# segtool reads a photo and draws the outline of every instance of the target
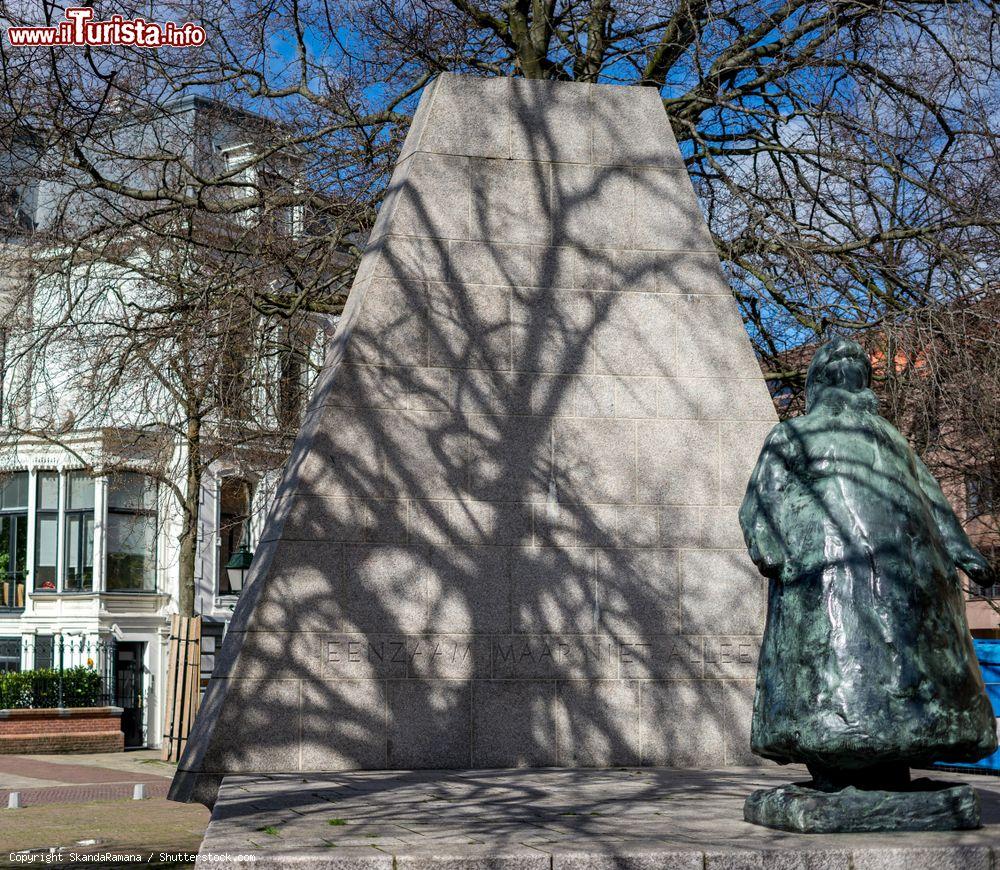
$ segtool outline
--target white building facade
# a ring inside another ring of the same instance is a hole
[[[11,299],[0,278],[0,376],[5,418],[0,423],[0,671],[90,666],[104,673],[107,701],[122,707],[126,747],[159,746],[163,738],[171,615],[180,612],[183,504],[188,468],[183,430],[171,408],[175,394],[158,382],[160,360],[153,355],[121,378],[121,384],[96,402],[86,392],[96,379],[100,324],[121,321],[131,300],[146,306],[154,292],[140,277],[147,265],[138,245],[135,265],[87,263],[79,273],[48,274]],[[322,351],[334,322],[321,319],[296,328],[294,382],[272,351],[250,360],[239,425],[253,428],[244,447],[225,443],[236,417],[205,419],[202,444],[209,461],[202,463],[194,567],[194,612],[202,618],[202,675],[206,679],[237,599],[225,565],[241,547],[253,550]],[[204,172],[236,173],[237,182],[253,182],[256,175],[239,167],[258,146],[247,139],[240,125],[257,126],[260,119],[196,97],[165,108],[157,123],[166,118],[177,141],[204,151]],[[57,201],[59,181],[17,189],[21,168],[0,166],[4,202],[11,206],[0,226],[0,249],[18,245],[17,235],[45,226],[45,203]],[[75,286],[96,288],[88,330],[53,331],[50,344],[31,364],[17,362],[16,329],[5,329],[4,319],[58,320],[89,291]],[[292,236],[303,232],[302,216],[293,206],[282,230]],[[266,347],[288,346],[287,334]],[[236,213],[237,226],[254,218]],[[211,358],[210,343],[200,351]]]
[[[100,473],[101,436],[77,432],[65,447],[25,438],[0,450],[0,563],[7,562],[0,579],[0,669],[9,670],[86,665],[101,669],[108,680],[109,701],[122,706],[126,746],[159,746],[162,739],[170,617],[177,612],[179,588],[178,534],[181,521],[172,492],[136,466],[136,470]],[[237,598],[228,581],[225,564],[244,543],[252,552],[262,519],[273,496],[276,474],[273,470],[251,477],[220,464],[203,477],[197,549],[195,609],[203,621],[203,672],[207,675]]]

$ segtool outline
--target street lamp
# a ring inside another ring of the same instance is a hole
[[[231,592],[238,595],[242,591],[246,575],[252,562],[253,554],[244,542],[231,557],[226,566],[227,573]]]

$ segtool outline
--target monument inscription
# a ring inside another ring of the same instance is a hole
[[[485,678],[577,679],[582,677],[636,679],[667,675],[677,678],[752,676],[760,645],[758,637],[716,637],[664,636],[645,638],[618,639],[595,635],[481,637],[477,636],[380,636],[331,634],[323,639],[324,677],[345,679],[422,678],[431,673],[458,676],[478,674]]]

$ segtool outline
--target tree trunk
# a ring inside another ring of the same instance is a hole
[[[200,448],[200,419],[192,418],[188,420],[186,436],[186,461],[185,494],[183,509],[183,524],[179,541],[180,545],[179,564],[179,613],[183,616],[193,616],[195,603],[195,570],[202,475]]]

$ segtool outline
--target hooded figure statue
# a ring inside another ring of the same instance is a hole
[[[972,546],[933,476],[896,428],[878,414],[876,397],[870,389],[871,365],[860,344],[837,337],[818,350],[808,371],[806,415],[780,423],[767,436],[739,513],[751,559],[769,580],[768,612],[759,663],[751,738],[754,753],[781,763],[807,763],[816,789],[907,789],[910,766],[979,760],[997,749],[995,720],[974,655],[957,568],[981,585],[992,583],[990,565]]]

